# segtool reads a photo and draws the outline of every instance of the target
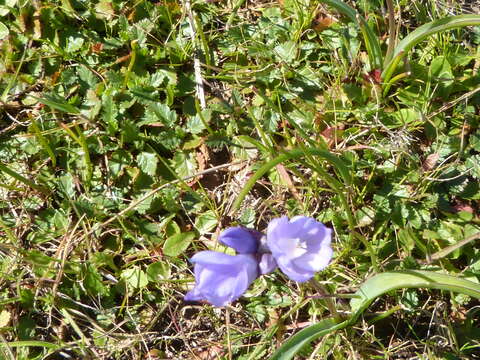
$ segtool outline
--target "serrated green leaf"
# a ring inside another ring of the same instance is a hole
[[[194,175],[196,171],[197,165],[195,160],[192,154],[188,154],[184,152],[176,152],[173,158],[173,166],[175,170],[179,177],[184,178]]]
[[[197,217],[195,221],[195,227],[201,235],[206,233],[210,231],[215,228],[215,227],[218,223],[217,217],[215,212],[211,210],[208,210]]]
[[[85,41],[84,37],[71,35],[67,37],[67,40],[65,49],[68,53],[72,53],[82,49],[82,48]]]
[[[137,157],[137,162],[141,170],[147,174],[151,176],[154,176],[156,172],[158,162],[158,158],[156,154],[147,152],[141,152]]]
[[[289,64],[293,62],[297,55],[298,49],[297,44],[293,41],[288,41],[284,43],[277,46],[276,46],[274,50],[276,54],[280,61],[283,61]]]
[[[158,103],[154,103],[156,104],[150,104],[147,109],[149,111],[155,114],[159,121],[160,120],[165,126],[172,127],[177,121],[177,115],[175,111],[171,110],[168,106],[169,105]]]

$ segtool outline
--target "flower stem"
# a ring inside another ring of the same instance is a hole
[[[232,360],[232,350],[231,346],[230,329],[230,311],[228,305],[225,309],[226,329],[227,346],[228,352],[228,359],[231,360]]]
[[[330,295],[330,294],[326,287],[321,284],[316,280],[313,277],[310,281],[311,285],[321,294],[319,295],[323,295],[326,297],[324,299],[327,307],[334,318],[334,319],[339,321],[343,320],[341,315],[337,312],[335,301],[333,297],[327,296]]]

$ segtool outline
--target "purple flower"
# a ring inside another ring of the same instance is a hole
[[[333,251],[331,247],[331,229],[327,228],[321,223],[312,218],[303,216],[298,216],[294,217],[290,220],[285,216],[273,220],[268,224],[267,233],[267,244],[280,269],[291,279],[295,281],[302,282],[309,280],[314,276],[314,273],[323,269],[328,265],[333,255]]]
[[[260,255],[260,260],[258,264],[259,268],[259,271],[261,275],[267,274],[275,270],[277,266],[277,264],[272,254],[268,253],[265,253]]]
[[[194,263],[195,283],[195,287],[185,295],[185,301],[191,301],[206,300],[213,305],[219,307],[223,306],[239,298],[247,289],[250,285],[258,276],[258,263],[254,254],[241,254],[234,256],[222,253],[211,251],[203,251],[194,255],[190,261]]]
[[[252,253],[256,253],[259,245],[260,240],[263,235],[259,232],[241,227],[230,227],[225,230],[220,234],[219,238],[219,242],[236,250],[239,254]]]
[[[191,260],[194,264],[195,282],[195,287],[185,295],[185,301],[194,301],[205,300],[215,306],[223,306],[239,298],[259,275],[268,273],[274,270],[277,265],[275,260],[266,246],[266,237],[258,231],[239,227],[231,227],[223,231],[219,237],[219,242],[236,250],[238,255],[234,256],[212,251],[203,251],[193,256]]]
[[[219,237],[219,242],[236,250],[240,254],[257,254],[259,270],[260,274],[266,274],[274,270],[277,266],[275,260],[268,250],[265,246],[265,236],[260,232],[242,227],[231,227],[222,232]]]

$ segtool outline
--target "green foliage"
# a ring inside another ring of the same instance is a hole
[[[387,54],[391,36],[383,1],[336,1],[286,0],[280,2],[190,1],[191,14],[184,1],[48,1],[4,0],[0,6],[0,359],[80,358],[140,359],[147,358],[228,358],[243,359],[307,357],[340,359],[417,356],[402,349],[421,349],[432,358],[472,358],[479,353],[477,300],[480,277],[479,231],[480,159],[479,28],[472,1],[395,2],[399,43]],[[182,298],[195,281],[189,258],[201,250],[230,251],[216,242],[219,232],[229,226],[242,225],[262,230],[274,216],[312,215],[334,230],[335,261],[315,279],[335,297],[324,297],[316,284],[294,284],[277,272],[258,278],[242,299],[225,310],[183,303]],[[204,85],[205,107],[196,88],[195,66],[199,63]]]

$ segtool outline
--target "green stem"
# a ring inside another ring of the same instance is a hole
[[[327,296],[331,293],[326,289],[327,288],[320,283],[315,279],[313,277],[310,281],[311,285],[322,295],[328,295],[323,298],[331,314],[336,321],[341,322],[343,319],[341,315],[337,311],[335,302],[333,297],[329,296]]]
[[[228,19],[226,24],[226,28],[228,29],[233,21],[238,10],[245,2],[247,0],[237,0]]]
[[[28,186],[36,190],[45,194],[49,193],[48,189],[47,189],[42,186],[36,184],[32,181],[28,179],[7,167],[4,164],[0,163],[0,171],[1,171],[7,174]]]
[[[303,149],[295,149],[284,153],[271,160],[265,164],[253,174],[247,182],[235,201],[232,208],[235,211],[239,209],[242,202],[248,193],[259,179],[265,174],[278,164],[288,160],[304,157],[308,155],[314,155],[319,156],[333,165],[335,169],[343,179],[348,186],[352,184],[352,179],[349,170],[345,164],[340,158],[326,150],[315,148],[307,148]],[[337,185],[335,187],[337,181],[322,169],[321,172],[326,175],[327,181],[333,179],[330,183],[334,185],[336,190],[341,192]],[[344,205],[347,205],[346,200]]]

